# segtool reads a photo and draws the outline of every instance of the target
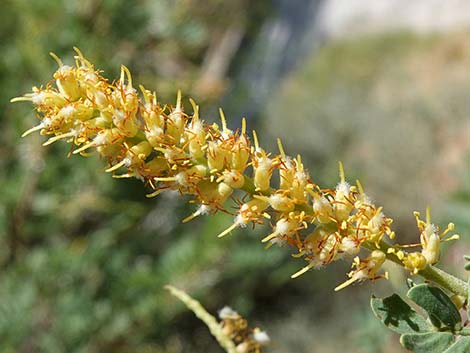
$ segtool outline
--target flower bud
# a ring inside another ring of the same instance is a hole
[[[250,155],[249,149],[246,144],[246,141],[242,144],[239,143],[236,147],[232,152],[231,165],[232,169],[242,171],[246,168]],[[240,140],[242,139],[241,137]]]
[[[81,95],[81,90],[78,82],[76,78],[74,70],[69,66],[63,64],[55,74],[54,73],[54,78],[56,78],[56,84],[58,89],[60,93],[70,101],[74,101],[78,99]]]
[[[295,205],[289,197],[281,195],[282,194],[274,194],[269,197],[269,203],[273,209],[274,209],[281,212],[289,212],[294,210]]]
[[[281,162],[281,165],[279,170],[280,182],[280,189],[287,190],[291,187],[294,179],[295,173],[295,167],[293,162],[291,158],[287,156],[287,157],[283,158]]]
[[[427,242],[423,247],[422,253],[428,263],[432,265],[436,264],[439,260],[440,256],[440,244],[441,240],[439,236],[435,233],[432,233],[427,240]]]
[[[207,158],[208,166],[211,171],[218,171],[222,170],[224,166],[225,156],[225,151],[223,151],[221,147],[218,143],[212,141],[208,142]]]
[[[128,137],[132,137],[136,135],[139,131],[139,127],[137,123],[135,111],[128,111],[128,112],[118,109],[114,109],[112,117],[112,120],[115,126],[119,129],[121,133]]]
[[[417,252],[413,252],[406,255],[403,260],[403,263],[406,269],[410,271],[414,274],[416,274],[421,270],[422,270],[426,267],[427,263],[427,259],[421,253]]]
[[[306,249],[312,251],[317,248],[317,245],[320,240],[325,239],[331,234],[331,231],[327,230],[326,228],[321,226],[317,226],[314,231],[309,234],[304,240],[303,242]]]
[[[356,255],[360,250],[360,244],[357,239],[352,238],[348,237],[343,237],[345,238],[342,238],[340,247],[341,251],[342,251],[350,255]]]
[[[337,239],[335,234],[333,233],[334,234],[330,234],[322,244],[322,246],[318,255],[319,259],[325,264],[326,264],[332,261],[335,257],[337,249],[336,244],[337,246]]]
[[[184,122],[183,113],[180,109],[176,109],[170,114],[169,114],[167,122],[167,129],[166,133],[173,138],[176,143],[180,143],[179,142],[183,134],[184,128]]]
[[[138,158],[143,161],[152,151],[152,147],[149,142],[145,141],[143,141],[131,147],[129,151],[129,154]]]
[[[226,184],[235,189],[239,189],[239,188],[243,187],[245,179],[242,173],[236,170],[231,170],[229,171],[227,170],[223,172],[223,180]]]
[[[335,208],[335,215],[338,221],[342,221],[348,218],[350,213],[353,208],[353,204],[347,199],[350,197],[350,186],[347,182],[342,182],[338,184],[336,189],[334,210]]]
[[[255,160],[254,171],[254,184],[257,190],[262,191],[267,191],[270,187],[270,180],[273,172],[272,167],[272,160],[267,157],[264,152]]]
[[[144,176],[151,177],[161,176],[163,171],[167,170],[168,166],[167,161],[163,158],[154,158],[144,164],[143,164],[140,170],[140,174]]]
[[[316,218],[316,220],[320,223],[330,223],[332,219],[333,213],[333,209],[331,203],[327,200],[325,196],[319,196],[318,194],[313,197],[313,210],[315,214]]]

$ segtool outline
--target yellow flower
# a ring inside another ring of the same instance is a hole
[[[426,257],[422,254],[418,252],[414,252],[407,254],[403,259],[403,263],[406,269],[407,269],[413,273],[413,274],[417,274],[420,270],[422,270],[426,267],[427,263],[427,261]]]
[[[419,218],[421,213],[417,212],[414,213],[416,219],[417,225],[420,231],[420,240],[422,248],[421,252],[428,264],[434,265],[439,261],[440,255],[440,244],[442,241],[446,241],[459,239],[459,235],[454,234],[450,237],[445,238],[449,232],[454,230],[454,223],[449,223],[445,231],[439,234],[439,228],[431,223],[430,216],[430,209],[429,206],[426,210],[426,223]]]

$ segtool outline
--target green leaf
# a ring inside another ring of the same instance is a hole
[[[468,281],[468,287],[467,304],[467,317],[470,317],[470,305],[468,305],[470,302],[470,278]]]
[[[407,277],[406,281],[408,289],[409,289],[415,286],[416,285],[414,281],[412,279],[408,278]]]
[[[433,287],[427,284],[421,284],[412,288],[408,291],[407,296],[426,311],[431,321],[436,328],[447,327],[454,331],[460,329],[461,317],[458,310],[448,296],[440,289],[436,287]]]
[[[465,261],[470,262],[470,256],[468,255],[464,255],[464,257]],[[470,263],[467,263],[464,268],[466,269],[464,270],[470,271]]]
[[[448,348],[444,353],[466,353],[470,352],[470,337],[460,337],[457,341]]]
[[[430,332],[426,333],[405,334],[400,337],[400,342],[404,348],[411,350],[414,353],[439,353],[448,352],[445,350],[451,346],[455,339],[454,334],[447,332]]]
[[[371,307],[376,317],[385,325],[390,329],[400,334],[422,332],[428,331],[429,327],[424,318],[421,316],[396,294],[383,299],[374,297],[371,298]]]

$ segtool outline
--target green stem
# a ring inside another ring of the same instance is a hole
[[[469,289],[468,284],[462,280],[434,266],[428,265],[427,267],[418,273],[422,277],[443,287],[455,294],[462,295],[460,296],[468,297]]]
[[[429,281],[433,282],[455,294],[461,295],[468,298],[469,292],[469,285],[464,281],[438,268],[428,264],[424,269],[418,272],[418,275]],[[366,242],[362,245],[369,250],[374,250],[378,249],[382,251],[386,254],[387,260],[391,261],[403,267],[403,262],[393,253],[388,253],[388,249],[393,247],[383,240],[378,244],[371,242]]]

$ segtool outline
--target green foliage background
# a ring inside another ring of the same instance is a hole
[[[116,77],[121,64],[128,65],[137,81],[156,89],[163,101],[173,100],[178,87],[200,100],[204,114],[218,104],[263,21],[273,16],[270,2],[224,1],[157,0],[44,1],[4,0],[0,12],[0,118],[2,124],[0,154],[0,352],[90,353],[151,352],[221,352],[202,324],[162,289],[166,282],[183,288],[214,312],[227,303],[270,332],[274,342],[270,352],[340,352],[347,346],[347,352],[399,352],[397,337],[388,335],[368,310],[369,292],[390,293],[393,286],[404,287],[403,276],[392,273],[394,280],[380,285],[364,284],[333,295],[332,289],[343,279],[348,264],[336,264],[320,272],[312,272],[293,282],[288,277],[304,264],[290,258],[284,248],[265,251],[258,241],[266,229],[244,230],[218,241],[215,235],[232,221],[226,214],[181,226],[180,220],[192,211],[177,195],[168,194],[148,201],[140,181],[116,180],[103,173],[103,164],[96,158],[65,157],[69,148],[62,143],[43,149],[41,136],[18,137],[36,121],[29,105],[10,105],[9,99],[29,91],[33,85],[48,81],[56,65],[46,53],[53,51],[70,63],[75,45],[110,78]],[[430,202],[437,207],[436,220],[446,222],[452,217],[462,235],[469,235],[469,147],[464,141],[470,113],[467,96],[470,75],[462,69],[470,60],[463,34],[423,38],[401,33],[328,44],[309,58],[275,90],[262,115],[259,134],[265,146],[281,135],[290,154],[302,153],[313,177],[328,186],[336,184],[336,160],[343,159],[352,178],[359,176],[388,213],[405,219],[395,224],[405,237],[416,237],[410,212]],[[243,24],[243,44],[226,59],[229,69],[212,83],[205,80],[205,60],[230,24]],[[462,252],[470,253],[466,240],[449,251],[450,265],[456,265]],[[398,122],[390,141],[383,138],[389,121]],[[404,131],[409,132],[409,145],[392,141]],[[442,167],[448,174],[435,176],[441,161],[458,160]],[[439,139],[441,126],[447,127],[445,136]],[[404,157],[409,150],[417,152],[408,159]],[[430,71],[435,80],[426,80]]]

